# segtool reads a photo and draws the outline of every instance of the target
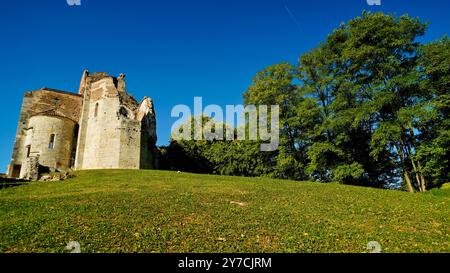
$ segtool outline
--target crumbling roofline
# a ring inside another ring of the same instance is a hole
[[[40,89],[32,91],[27,91],[26,94],[31,94],[37,92],[48,91],[62,94],[75,96],[78,97],[82,97],[81,95],[74,93],[66,91],[59,90],[51,88],[50,88],[45,87]]]

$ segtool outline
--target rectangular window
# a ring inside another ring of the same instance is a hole
[[[95,117],[99,116],[98,115],[99,105],[99,103],[96,103],[95,107],[94,116]]]
[[[30,157],[31,150],[31,146],[29,144],[27,147],[26,145],[27,153],[27,158]]]
[[[49,145],[49,149],[54,149],[55,143],[55,134],[51,134],[50,139]]]

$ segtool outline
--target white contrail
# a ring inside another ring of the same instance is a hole
[[[299,29],[300,31],[301,29],[301,27],[297,19],[294,15],[290,10],[286,4],[285,7],[285,8],[287,12],[290,16],[291,18]]]

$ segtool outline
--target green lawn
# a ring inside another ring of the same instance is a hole
[[[346,252],[367,252],[367,244],[371,241],[378,241],[385,252],[450,252],[450,200],[448,192],[433,191],[427,194],[417,194],[340,185],[284,181],[259,178],[245,178],[199,175],[158,171],[105,171],[79,171],[74,178],[59,182],[39,182],[17,187],[0,190],[0,252],[66,252],[65,247],[71,240],[81,243],[81,252]]]

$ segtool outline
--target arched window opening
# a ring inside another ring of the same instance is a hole
[[[53,150],[55,146],[55,134],[51,134],[50,137],[49,145],[49,149]]]
[[[27,154],[27,158],[29,158],[31,153],[31,145],[27,145],[26,148]]]
[[[96,103],[95,108],[94,118],[95,117],[97,117],[98,116],[99,104],[100,103]]]

